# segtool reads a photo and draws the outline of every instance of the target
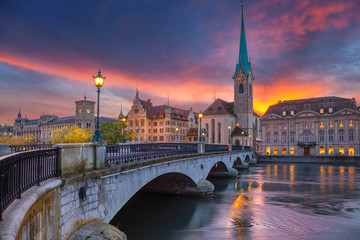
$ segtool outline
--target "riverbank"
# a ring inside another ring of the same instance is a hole
[[[359,164],[360,166],[360,156],[273,156],[261,155],[257,155],[257,163],[301,163],[334,164]]]

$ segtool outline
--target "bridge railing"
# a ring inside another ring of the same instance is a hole
[[[58,149],[45,149],[41,150],[37,150],[12,154],[0,158],[0,220],[2,220],[2,215],[5,209],[17,198],[21,198],[21,194],[32,186],[40,185],[40,182],[58,175]]]
[[[44,149],[48,149],[52,148],[53,145],[51,144],[23,144],[21,145],[17,144],[15,145],[10,145],[10,153],[14,153],[28,151],[33,150]]]
[[[143,160],[148,160],[157,158],[161,158],[173,156],[180,155],[192,154],[197,153],[197,144],[183,143],[158,143],[154,144],[140,144],[118,145],[106,145],[106,153],[105,160],[108,166],[120,165],[122,164],[135,162]]]

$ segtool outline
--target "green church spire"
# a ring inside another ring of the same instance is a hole
[[[241,6],[241,31],[240,42],[239,57],[238,61],[236,65],[236,69],[234,75],[234,77],[240,66],[240,64],[248,75],[251,67],[251,64],[248,59],[247,47],[246,40],[245,29],[243,13],[243,3]]]

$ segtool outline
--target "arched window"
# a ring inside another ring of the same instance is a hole
[[[141,126],[144,126],[145,124],[145,123],[144,119],[141,119]]]
[[[135,126],[139,126],[139,122],[136,118],[135,122]]]
[[[290,154],[295,154],[295,147],[290,147]]]
[[[349,148],[349,156],[354,156],[354,148],[355,147],[351,146]]]
[[[319,149],[319,154],[325,154],[325,149],[322,145]]]
[[[210,142],[215,143],[215,119],[212,119],[211,122],[211,137],[212,141]]]
[[[328,150],[328,154],[334,154],[334,147],[330,146]]]
[[[345,153],[344,148],[345,147],[341,146],[339,148],[339,154],[344,154]]]
[[[282,154],[287,154],[287,150],[286,147],[283,147],[282,150]]]
[[[266,155],[270,155],[271,153],[270,147],[267,147],[266,150]]]
[[[244,93],[244,89],[243,84],[240,84],[239,89],[239,94],[243,94]]]
[[[274,147],[273,152],[274,155],[277,155],[278,153],[278,148],[276,147]]]
[[[132,127],[133,127],[133,121],[131,119],[129,122],[129,126]]]
[[[237,138],[235,141],[235,145],[238,146],[240,146],[240,142]]]

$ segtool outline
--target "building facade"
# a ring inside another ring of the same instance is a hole
[[[0,137],[2,137],[11,138],[13,135],[13,126],[1,125],[0,126]]]
[[[185,143],[183,142],[194,143],[198,141],[197,124],[197,116],[191,109],[187,110],[166,105],[154,106],[149,98],[147,101],[140,99],[138,90],[136,91],[136,95],[133,101],[133,105],[128,113],[127,118],[128,129],[137,133],[139,143],[173,142],[178,142]]]
[[[75,116],[63,117],[59,117],[56,115],[48,115],[42,114],[38,119],[34,119],[22,118],[22,115],[19,109],[18,117],[15,120],[13,128],[15,136],[32,136],[36,137],[39,141],[39,143],[47,143],[49,138],[53,136],[53,131],[65,127],[70,127],[74,125],[78,127],[83,129],[88,128],[94,129],[95,127],[96,118],[94,115],[94,108],[95,102],[84,99],[83,100],[75,101]],[[105,122],[111,122],[118,121],[118,119],[110,118],[101,116],[100,123]]]
[[[234,85],[234,102],[228,102],[221,99],[216,99],[203,113],[203,117],[202,121],[207,135],[207,142],[211,144],[226,144],[251,146],[255,149],[260,150],[261,142],[260,125],[259,116],[253,110],[253,87],[254,79],[251,66],[251,63],[248,58],[243,12],[243,5],[241,8],[241,29],[240,42],[239,57],[235,68],[235,72],[232,78]],[[244,132],[241,136],[242,141],[239,142],[239,139],[235,138],[238,134]]]
[[[354,98],[350,99],[337,97],[325,97],[284,101],[280,101],[276,104],[269,107],[262,119],[262,136],[263,140],[262,147],[262,154],[271,155],[296,155],[300,156],[307,155],[319,156],[326,155],[353,155],[360,156],[359,126],[360,120],[360,114]]]

